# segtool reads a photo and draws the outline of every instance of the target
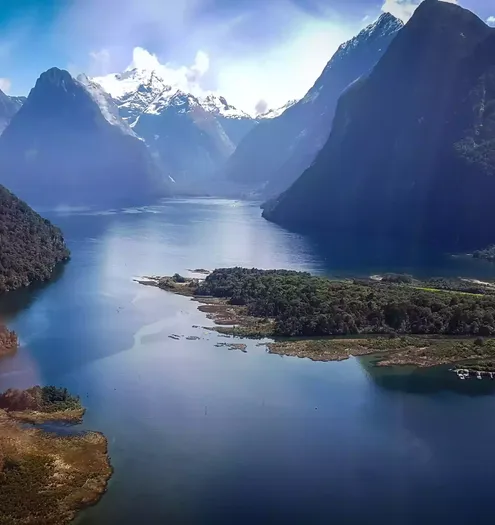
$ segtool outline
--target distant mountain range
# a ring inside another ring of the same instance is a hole
[[[24,103],[0,137],[0,165],[2,169],[1,182],[32,205],[67,205],[72,206],[111,205],[146,201],[169,191],[146,145],[118,117],[110,99],[96,89],[91,91],[82,83],[72,78],[67,71],[53,68],[41,75]]]
[[[175,191],[186,191],[188,186],[212,173],[220,167],[233,152],[239,141],[257,124],[257,120],[246,113],[229,104],[224,97],[212,93],[202,97],[197,97],[169,84],[155,71],[133,68],[122,73],[92,78],[92,82],[101,86],[111,97],[118,108],[120,115],[137,134],[144,139],[155,155],[162,169],[176,184]]]
[[[291,228],[330,236],[336,233],[351,236],[383,237],[429,245],[455,251],[479,247],[495,241],[495,208],[492,203],[495,192],[495,31],[472,13],[456,5],[435,0],[424,0],[405,27],[399,33],[372,72],[349,87],[340,99],[330,137],[312,165],[286,192],[265,206],[264,217]]]
[[[276,195],[289,187],[310,164],[327,139],[332,125],[336,104],[343,90],[361,76],[368,74],[384,53],[404,24],[388,13],[382,15],[377,21],[367,27],[351,40],[341,45],[313,86],[302,100],[292,104],[279,117],[263,121],[247,135],[227,162],[224,171],[225,178],[230,181],[236,181],[252,191],[270,197]]]
[[[0,90],[0,135],[10,122],[12,118],[17,112],[25,101],[27,97],[15,97],[9,96]]]

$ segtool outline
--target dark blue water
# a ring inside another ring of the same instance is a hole
[[[11,295],[0,304],[0,311],[20,336],[23,345],[16,356],[0,361],[0,388],[31,386],[36,383],[63,385],[81,396],[88,410],[83,427],[106,433],[115,472],[106,495],[97,506],[83,513],[77,521],[84,525],[168,524],[217,525],[264,523],[279,524],[436,523],[463,524],[490,517],[494,483],[495,399],[490,381],[459,381],[449,372],[377,369],[369,358],[338,363],[322,363],[270,355],[251,340],[247,354],[214,345],[229,340],[194,326],[210,324],[190,300],[132,282],[134,277],[149,274],[186,273],[187,268],[241,265],[269,268],[283,267],[337,275],[405,271],[419,275],[457,275],[495,279],[495,267],[467,259],[410,257],[385,260],[370,247],[319,245],[263,221],[256,205],[210,200],[166,202],[160,206],[99,213],[59,211],[45,214],[63,228],[74,256],[51,284]],[[200,340],[185,340],[190,335],[200,336]]]

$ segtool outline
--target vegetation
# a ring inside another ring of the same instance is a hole
[[[16,333],[8,330],[5,326],[0,325],[0,357],[8,354],[13,352],[17,349],[18,343],[18,339]]]
[[[0,409],[19,412],[26,411],[33,411],[50,413],[74,410],[80,410],[82,407],[79,397],[71,395],[66,388],[59,388],[52,386],[46,386],[44,387],[36,386],[26,390],[10,389],[0,395]]]
[[[489,336],[495,333],[495,294],[486,292],[482,295],[463,293],[448,288],[448,281],[436,281],[434,290],[427,287],[434,282],[423,283],[423,287],[414,282],[410,284],[378,281],[333,281],[327,278],[312,276],[308,273],[280,270],[266,270],[232,268],[216,270],[203,281],[195,283],[194,294],[227,299],[229,304],[245,307],[249,316],[274,319],[274,335],[285,336],[313,336],[371,334],[437,334],[459,336]]]
[[[375,354],[377,365],[410,365],[424,367],[446,364],[460,363],[476,365],[477,370],[495,370],[493,359],[495,355],[495,339],[450,338],[415,336],[400,336],[398,337],[344,338],[280,340],[267,344],[269,351],[277,354],[309,358],[318,361],[328,361],[343,360],[353,356]]]
[[[413,282],[413,278],[411,275],[405,274],[400,274],[390,273],[382,276],[381,279],[382,282],[395,283],[399,284],[400,283],[410,284]]]
[[[481,250],[478,250],[473,253],[473,257],[477,259],[483,259],[491,262],[495,262],[495,245],[491,245],[486,248]]]
[[[58,525],[69,523],[81,508],[96,503],[104,492],[112,471],[109,461],[105,436],[98,433],[88,432],[60,437],[53,433],[48,433],[19,423],[18,413],[8,412],[0,409],[0,525],[18,525],[35,524]],[[41,392],[44,403],[59,406],[73,399],[65,389],[57,389],[50,387]]]
[[[37,280],[43,281],[49,279],[56,264],[69,258],[69,251],[65,244],[61,231],[36,213],[29,206],[9,192],[6,188],[0,185],[0,293],[27,285]]]

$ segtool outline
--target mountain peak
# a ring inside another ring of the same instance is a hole
[[[40,75],[40,76],[37,82],[41,84],[46,83],[52,84],[56,86],[61,86],[75,81],[68,71],[54,67],[52,67]]]

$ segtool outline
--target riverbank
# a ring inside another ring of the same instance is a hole
[[[83,508],[97,503],[104,493],[112,473],[108,453],[108,444],[104,435],[97,432],[86,432],[62,437],[30,426],[25,426],[25,422],[35,423],[54,422],[80,422],[85,410],[81,407],[77,408],[75,398],[64,389],[34,387],[26,391],[10,390],[0,396],[0,523],[12,525],[31,523],[66,524],[73,520],[78,512]],[[29,409],[33,403],[39,401],[44,394],[44,404],[35,411]],[[51,402],[46,402],[47,396]]]

